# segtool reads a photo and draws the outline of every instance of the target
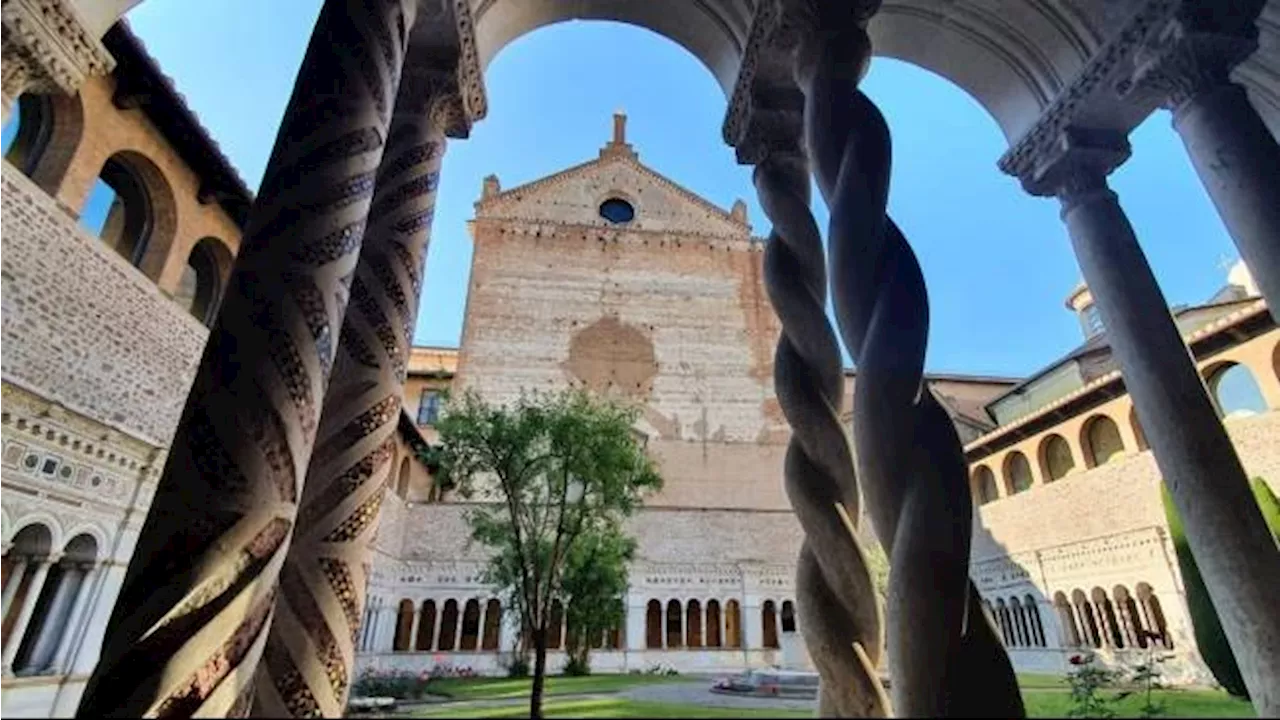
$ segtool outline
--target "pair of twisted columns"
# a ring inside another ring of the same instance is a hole
[[[340,716],[345,706],[364,596],[367,550],[387,476],[433,199],[444,142],[438,90],[447,83],[408,81],[396,99],[418,0],[325,0],[250,217],[239,257],[105,635],[101,657],[81,699],[81,716],[241,716],[248,713]]]
[[[782,326],[775,367],[775,387],[793,432],[785,462],[785,486],[806,536],[797,565],[797,597],[806,643],[822,678],[818,712],[826,716],[918,716],[970,716],[1019,717],[1025,714],[1012,666],[968,576],[972,510],[962,446],[947,414],[922,381],[928,322],[928,303],[920,267],[904,237],[886,213],[890,160],[889,132],[876,106],[857,88],[872,52],[864,26],[874,8],[852,4],[792,5],[783,21],[799,40],[794,70],[804,97],[804,153],[778,145],[756,168],[755,180],[764,211],[774,225],[765,257],[765,281]],[[809,210],[809,169],[829,207],[830,287],[840,331],[859,372],[854,395],[854,458],[837,416],[843,382],[838,344],[824,313],[827,283],[820,232]],[[859,479],[875,530],[891,561],[885,641],[892,681],[891,704],[874,672],[881,652],[881,621],[869,574],[851,519],[858,517]]]

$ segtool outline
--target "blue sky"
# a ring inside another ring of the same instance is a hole
[[[719,137],[726,98],[709,72],[682,47],[642,28],[606,22],[573,22],[544,27],[509,44],[487,68],[488,114],[466,141],[452,141],[445,159],[415,343],[454,346],[459,340],[471,250],[465,228],[485,175],[496,173],[507,188],[593,158],[610,134],[612,112],[628,112],[628,137],[646,164],[723,207],[744,198],[756,234],[764,236],[769,228],[754,197],[749,168],[738,165]],[[928,71],[893,60],[876,59],[863,87],[888,117],[895,144],[890,210],[920,255],[931,298],[933,316],[927,367],[933,371],[1026,375],[1080,342],[1079,325],[1062,301],[1080,277],[1055,201],[1028,196],[994,164],[1007,145],[993,120],[962,90]],[[252,189],[258,185],[320,4],[319,0],[220,0],[216,3],[146,0],[126,17]],[[1134,131],[1134,157],[1111,178],[1171,304],[1203,302],[1226,281],[1222,259],[1236,257],[1235,249],[1206,195],[1163,111]],[[819,222],[825,226],[826,210],[815,200]]]

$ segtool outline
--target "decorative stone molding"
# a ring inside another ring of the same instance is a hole
[[[1180,17],[1169,21],[1154,42],[1138,50],[1135,60],[1136,68],[1130,90],[1155,93],[1164,107],[1175,111],[1200,91],[1227,83],[1232,70],[1258,49],[1258,28],[1250,23],[1239,34],[1202,30]]]
[[[1003,172],[1024,179],[1035,172],[1036,168],[1044,165],[1044,156],[1057,154],[1062,134],[1070,127],[1087,123],[1092,126],[1103,125],[1102,117],[1089,117],[1094,105],[1100,103],[1114,103],[1117,90],[1123,92],[1131,81],[1126,70],[1141,47],[1173,18],[1182,5],[1184,0],[1148,0],[1118,33],[1100,49],[1075,78],[1044,111],[1035,125],[1000,158],[998,165]]]
[[[1065,209],[1072,207],[1080,200],[1094,193],[1106,191],[1106,177],[1129,157],[1131,151],[1126,135],[1121,132],[1066,127],[1053,137],[1051,142],[1044,142],[1036,155],[1036,164],[1027,168],[1020,177],[1027,192],[1040,196],[1058,196],[1062,201]]]
[[[783,19],[782,0],[762,0],[756,5],[738,74],[722,128],[722,136],[726,143],[735,148],[739,164],[757,164],[770,154],[777,152],[799,152],[802,120],[803,98],[791,77],[789,51],[793,44],[787,40]]]
[[[99,39],[90,34],[71,0],[5,0],[2,11],[3,27],[3,93],[6,104],[24,91],[76,93],[88,76],[108,74],[116,63]]]

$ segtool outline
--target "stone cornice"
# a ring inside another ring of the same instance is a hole
[[[1035,125],[1000,158],[998,165],[1003,172],[1024,179],[1036,172],[1044,163],[1044,155],[1053,153],[1064,132],[1071,126],[1094,126],[1101,118],[1090,117],[1093,104],[1104,95],[1116,96],[1116,78],[1126,87],[1129,82],[1127,70],[1136,54],[1163,25],[1173,17],[1182,4],[1182,0],[1148,0],[1130,19],[1111,40],[1107,42],[1083,68],[1076,77],[1045,110]]]
[[[1257,50],[1259,33],[1256,25],[1247,24],[1237,32],[1225,32],[1199,28],[1179,16],[1170,21],[1153,42],[1139,51],[1136,60],[1136,68],[1129,92],[1152,93],[1163,106],[1175,111],[1199,92],[1227,83],[1232,70]]]
[[[28,90],[47,92],[59,91],[74,95],[88,76],[108,74],[113,68],[115,61],[100,41],[89,32],[71,0],[5,0],[0,15],[3,25],[3,93],[9,100]]]

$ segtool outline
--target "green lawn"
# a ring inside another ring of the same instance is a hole
[[[764,708],[758,709],[717,708],[698,705],[687,705],[633,701],[621,698],[563,699],[551,698],[544,703],[544,714],[549,718],[799,718],[812,718],[812,711],[789,711]],[[418,718],[528,718],[528,703],[512,706],[479,706],[453,708],[437,707],[415,710],[411,716]]]
[[[459,679],[448,678],[431,680],[427,692],[457,700],[480,700],[528,697],[531,691],[532,679],[484,678]],[[548,696],[577,694],[618,692],[636,686],[688,679],[677,676],[634,674],[603,674],[577,677],[553,676],[547,678],[544,694]]]
[[[555,696],[594,693],[613,693],[639,685],[692,679],[687,677],[648,675],[597,675],[584,677],[551,676],[547,681],[545,711],[548,718],[695,718],[770,717],[793,718],[812,717],[812,712],[768,708],[744,709],[634,701],[619,697],[595,698],[568,698]],[[1165,704],[1164,718],[1255,718],[1251,704],[1218,691],[1202,690],[1162,690],[1155,693],[1157,699]],[[529,679],[475,678],[432,681],[431,692],[461,701],[516,699],[527,699],[530,687]],[[1065,682],[1060,676],[1024,674],[1019,679],[1030,717],[1064,717],[1071,705]],[[441,705],[415,708],[408,713],[412,718],[527,718],[528,705],[522,702],[508,705]],[[1117,718],[1138,717],[1143,698],[1136,693],[1113,705]]]

